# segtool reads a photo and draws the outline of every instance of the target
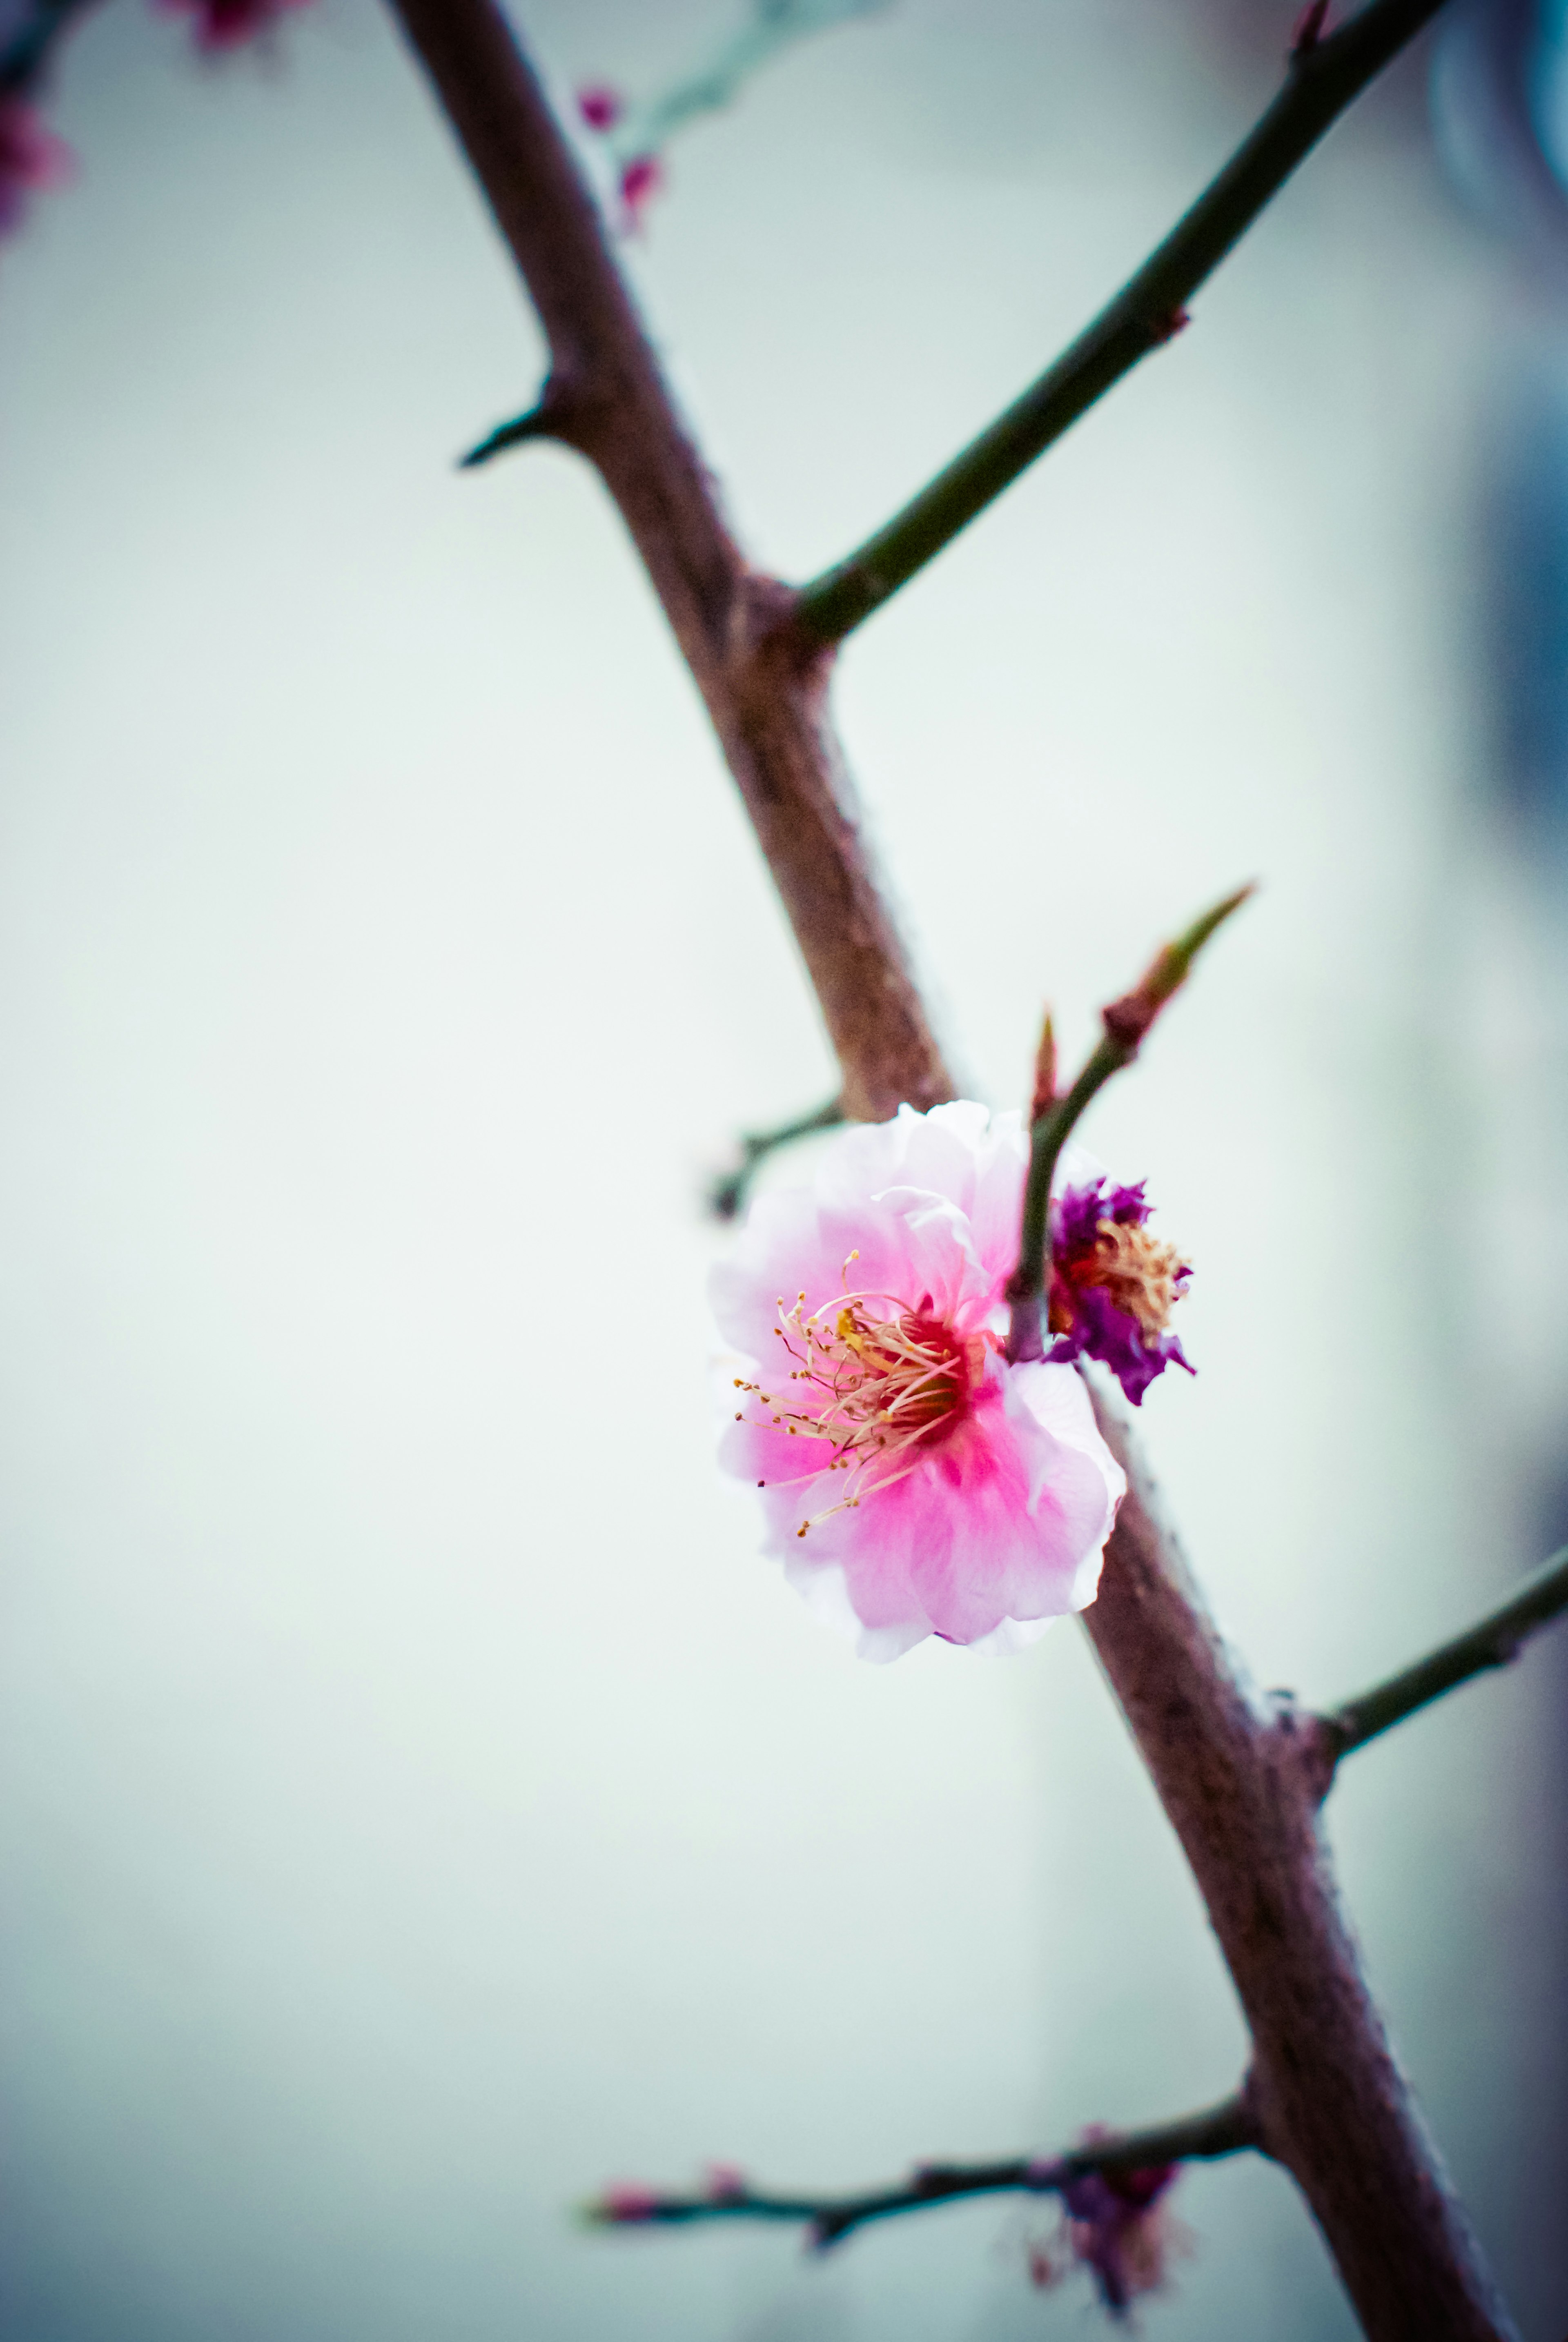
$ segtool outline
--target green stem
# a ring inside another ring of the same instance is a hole
[[[808,638],[824,644],[840,641],[914,576],[1144,356],[1167,341],[1185,323],[1184,304],[1228,254],[1301,161],[1365,85],[1436,13],[1443,0],[1376,0],[1334,34],[1296,52],[1284,86],[1250,135],[1156,251],[1047,372],[887,524],[841,563],[802,589],[793,620]]]
[[[1042,1309],[1050,1255],[1049,1209],[1052,1184],[1062,1147],[1086,1107],[1107,1080],[1135,1057],[1144,1036],[1168,1001],[1186,980],[1198,952],[1254,890],[1251,883],[1232,893],[1201,916],[1178,938],[1162,947],[1135,989],[1102,1011],[1104,1033],[1068,1094],[1035,1115],[1031,1132],[1031,1156],[1025,1187],[1018,1263],[1004,1292],[1013,1307],[1005,1354],[1014,1364],[1040,1357],[1044,1350]],[[1048,1019],[1046,1036],[1054,1063],[1054,1047]]]
[[[1509,1664],[1532,1636],[1568,1609],[1568,1548],[1562,1549],[1527,1578],[1517,1593],[1466,1631],[1408,1667],[1324,1716],[1322,1721],[1330,1736],[1336,1759],[1373,1739],[1475,1675]]]
[[[1063,1146],[1084,1111],[1104,1083],[1136,1055],[1137,1044],[1120,1041],[1108,1032],[1096,1046],[1069,1092],[1034,1124],[1021,1233],[1019,1263],[1005,1290],[1013,1307],[1006,1354],[1014,1363],[1042,1356],[1044,1346],[1041,1310],[1049,1248],[1049,1209],[1052,1182]]]

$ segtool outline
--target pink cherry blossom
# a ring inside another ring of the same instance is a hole
[[[286,12],[308,4],[308,0],[157,0],[162,13],[191,17],[196,46],[211,54],[236,48],[270,33]]]
[[[734,1416],[723,1446],[724,1467],[760,1488],[769,1549],[814,1608],[851,1635],[864,1657],[889,1660],[929,1636],[997,1651],[1021,1648],[1056,1617],[1091,1603],[1124,1478],[1097,1430],[1087,1392],[1073,1367],[1038,1361],[1009,1365],[1002,1353],[1009,1315],[1003,1290],[1016,1261],[1027,1149],[1020,1116],[962,1102],[846,1131],[825,1151],[813,1188],[765,1194],[754,1206],[734,1256],[714,1273],[713,1299],[723,1334],[746,1361],[733,1376]],[[1067,1148],[1062,1177],[1082,1176],[1083,1156]]]
[[[48,129],[34,106],[17,94],[0,94],[0,235],[19,225],[31,194],[62,185],[70,176],[75,164],[70,149]]]

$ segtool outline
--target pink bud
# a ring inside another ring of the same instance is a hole
[[[736,2166],[723,2162],[711,2162],[705,2167],[705,2193],[710,2202],[716,2204],[735,2203],[744,2200],[748,2193],[748,2186],[745,2174]]]
[[[72,176],[75,163],[71,150],[54,135],[33,107],[18,95],[0,95],[0,234],[4,234],[20,223],[30,193],[59,187]]]
[[[647,2221],[655,2216],[662,2201],[655,2192],[638,2183],[614,2183],[606,2187],[594,2208],[600,2217],[612,2224],[634,2224]]]
[[[622,116],[624,109],[623,97],[611,85],[592,83],[577,91],[577,105],[582,118],[588,127],[601,133],[609,131]]]
[[[190,17],[197,47],[207,53],[223,53],[271,35],[282,16],[291,9],[305,5],[307,0],[156,0],[162,13]]]
[[[644,209],[663,185],[664,172],[658,157],[648,155],[634,157],[625,165],[621,175],[619,189],[623,205],[624,225],[631,232],[640,227]]]

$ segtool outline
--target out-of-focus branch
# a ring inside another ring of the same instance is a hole
[[[43,78],[61,36],[75,18],[81,15],[96,0],[37,0],[0,49],[0,95],[19,95],[35,90]]]
[[[532,295],[550,349],[540,431],[576,447],[594,464],[622,513],[704,698],[789,916],[844,1074],[844,1111],[854,1118],[884,1119],[905,1100],[924,1108],[954,1094],[894,923],[877,886],[849,783],[824,708],[827,661],[780,635],[793,600],[787,588],[752,571],[734,542],[712,478],[691,440],[614,256],[594,195],[495,0],[390,0],[445,108]]]
[[[899,513],[843,561],[801,589],[793,621],[804,634],[823,643],[838,643],[909,581],[1141,359],[1170,340],[1186,322],[1184,304],[1231,251],[1288,177],[1368,83],[1436,13],[1443,0],[1375,0],[1327,38],[1305,37],[1293,55],[1284,87],[1246,140],[1152,256],[1050,368]]]
[[[1568,1548],[1563,1548],[1531,1575],[1514,1595],[1465,1631],[1404,1669],[1320,1717],[1335,1759],[1359,1747],[1474,1676],[1512,1663],[1530,1637],[1568,1610]]]
[[[842,1101],[835,1097],[813,1112],[765,1133],[742,1134],[739,1142],[742,1159],[734,1170],[714,1180],[708,1190],[708,1207],[715,1217],[726,1221],[737,1216],[747,1197],[754,1176],[767,1157],[780,1148],[797,1140],[841,1126],[845,1118]]]
[[[1030,1161],[1024,1200],[1019,1261],[1005,1290],[1012,1309],[1006,1355],[1016,1363],[1043,1356],[1042,1302],[1047,1276],[1050,1197],[1054,1170],[1064,1145],[1094,1096],[1114,1074],[1132,1063],[1159,1013],[1184,983],[1199,950],[1255,889],[1249,884],[1222,900],[1174,941],[1164,946],[1136,987],[1103,1010],[1104,1035],[1067,1094],[1056,1100],[1044,1097],[1045,1059],[1051,1058],[1051,1086],[1054,1081],[1054,1041],[1048,1017],[1037,1072]]]
[[[904,2184],[848,2197],[774,2196],[754,2190],[738,2176],[723,2176],[701,2196],[665,2195],[636,2187],[617,2187],[584,2208],[593,2224],[615,2227],[675,2225],[718,2220],[758,2220],[807,2225],[817,2245],[833,2245],[869,2222],[977,2195],[1014,2191],[1054,2196],[1090,2172],[1123,2175],[1192,2160],[1213,2160],[1262,2147],[1255,2121],[1243,2091],[1213,2107],[1159,2126],[1088,2141],[1054,2158],[1019,2157],[980,2165],[921,2165]]]

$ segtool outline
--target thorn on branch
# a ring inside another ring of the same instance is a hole
[[[561,438],[559,403],[547,389],[536,405],[496,427],[483,440],[458,459],[457,469],[473,469],[483,465],[511,447],[542,438]]]

